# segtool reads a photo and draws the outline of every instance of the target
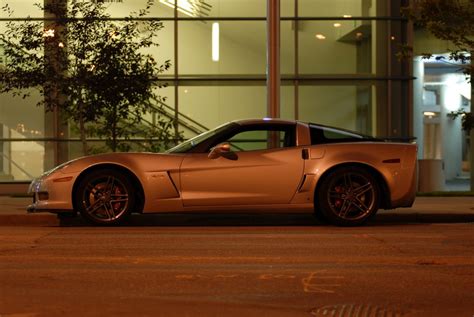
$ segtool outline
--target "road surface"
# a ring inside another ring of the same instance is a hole
[[[460,222],[409,223],[376,221],[367,227],[343,228],[321,225],[306,216],[276,215],[243,215],[221,216],[215,220],[212,215],[163,217],[163,225],[104,228],[81,226],[60,227],[0,226],[0,316],[260,316],[474,316],[474,222]]]

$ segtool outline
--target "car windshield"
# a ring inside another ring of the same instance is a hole
[[[192,138],[166,151],[165,153],[185,153],[189,151],[195,147],[199,144],[211,138],[217,134],[222,132],[230,127],[235,125],[232,123],[226,123],[226,124],[219,126],[216,128],[212,130],[207,131]]]

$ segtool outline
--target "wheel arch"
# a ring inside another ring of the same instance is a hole
[[[317,182],[315,188],[314,193],[315,197],[321,187],[324,180],[331,172],[342,167],[359,167],[364,169],[370,173],[376,180],[380,190],[381,195],[380,204],[380,209],[390,209],[391,201],[390,189],[384,176],[376,169],[370,165],[358,162],[346,162],[331,167],[325,171],[319,178]]]
[[[76,209],[74,195],[80,183],[86,176],[95,171],[103,169],[111,169],[124,174],[129,178],[133,186],[138,189],[137,196],[137,201],[134,212],[140,213],[143,211],[145,200],[144,190],[142,185],[137,176],[129,169],[121,165],[116,164],[112,163],[104,163],[91,166],[85,169],[79,174],[74,183],[71,194],[71,199],[74,211]]]

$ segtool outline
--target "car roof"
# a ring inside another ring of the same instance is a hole
[[[240,125],[244,125],[263,124],[282,124],[293,125],[297,123],[297,121],[293,120],[288,120],[276,118],[264,118],[260,119],[245,119],[235,120],[231,122],[236,123]]]

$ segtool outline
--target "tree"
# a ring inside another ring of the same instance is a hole
[[[152,19],[144,20],[155,0],[148,0],[145,8],[120,21],[112,20],[103,2],[89,2],[77,0],[70,0],[66,8],[64,1],[51,0],[44,5],[37,4],[45,13],[54,18],[45,22],[30,19],[20,22],[15,21],[7,23],[7,30],[0,38],[4,42],[5,50],[6,68],[2,70],[0,80],[0,92],[12,92],[18,95],[26,88],[36,87],[45,98],[39,104],[45,106],[47,111],[59,108],[65,117],[77,125],[85,155],[89,152],[86,139],[92,135],[106,138],[106,145],[113,151],[130,149],[125,140],[137,135],[150,136],[150,129],[171,129],[165,118],[159,118],[160,125],[151,127],[141,124],[143,115],[150,111],[149,103],[151,99],[163,100],[156,93],[157,79],[160,74],[171,66],[169,60],[160,65],[148,51],[159,46],[156,42],[157,32],[164,27],[161,22]],[[163,130],[161,145],[153,149],[166,147],[171,141],[172,134]],[[11,11],[7,5],[2,9],[10,15]]]
[[[474,191],[474,65],[473,61],[474,47],[474,0],[412,0],[409,6],[405,7],[403,10],[404,15],[414,22],[414,25],[425,29],[437,38],[448,41],[454,46],[448,49],[449,53],[447,60],[441,56],[434,57],[430,51],[423,54],[423,58],[436,58],[458,65],[467,77],[471,84],[471,106],[470,113],[463,110],[452,112],[450,116],[455,119],[460,115],[462,122],[462,126],[465,131],[470,134],[470,165],[471,191]],[[403,56],[409,54],[411,47],[405,47],[400,54]]]

